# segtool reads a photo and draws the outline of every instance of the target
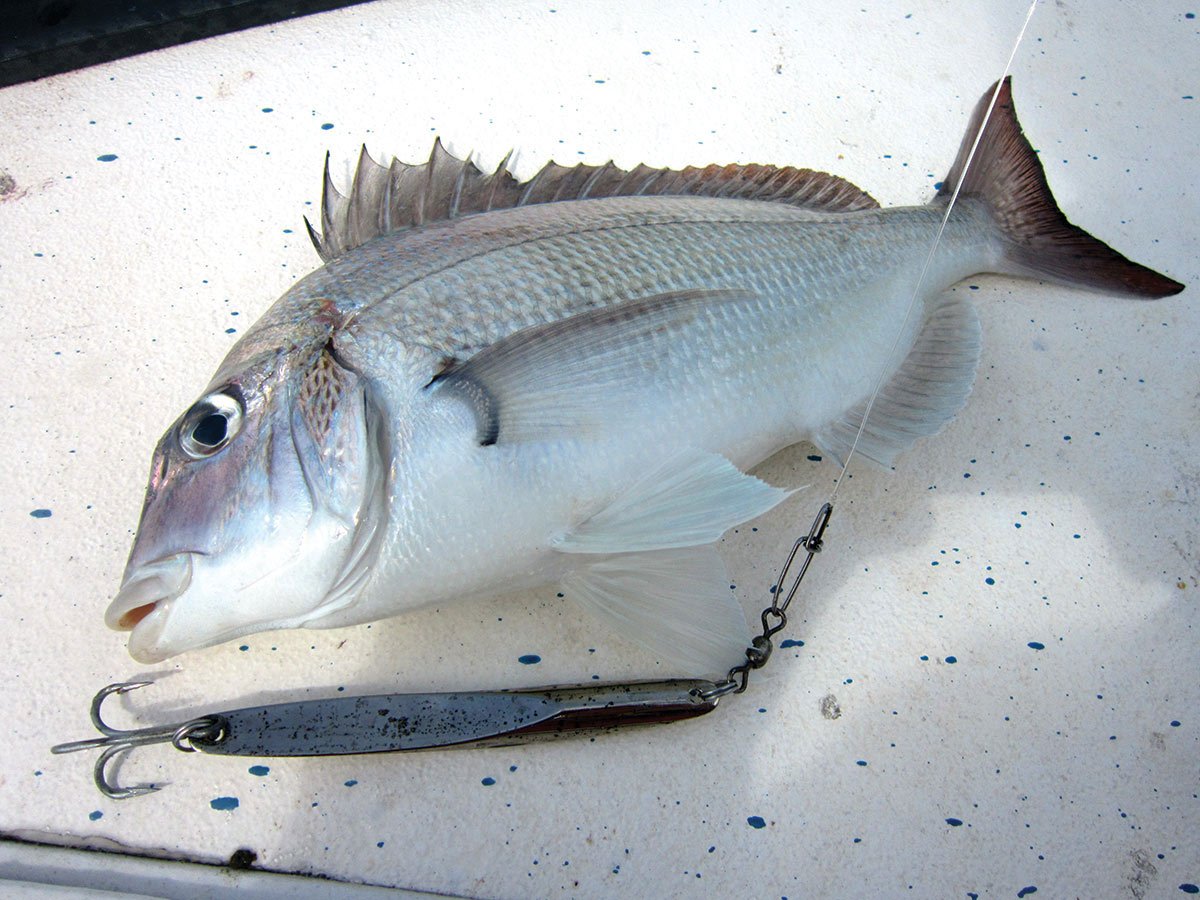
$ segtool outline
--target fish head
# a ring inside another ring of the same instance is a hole
[[[253,632],[301,625],[352,603],[368,576],[384,529],[386,468],[382,442],[386,440],[367,380],[338,360],[332,340],[304,348],[293,344],[238,354],[237,346],[203,395],[164,433],[156,448],[139,527],[119,592],[105,613],[108,626],[130,632],[129,653],[141,663],[158,662],[183,651],[208,646]]]

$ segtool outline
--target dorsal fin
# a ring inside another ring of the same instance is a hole
[[[831,212],[847,212],[879,207],[871,196],[842,178],[814,170],[756,164],[656,169],[640,164],[629,171],[612,164],[565,167],[550,161],[527,182],[518,182],[508,169],[509,153],[491,175],[483,173],[474,163],[447,152],[438,138],[426,163],[411,165],[394,159],[386,168],[375,161],[363,146],[348,195],[340,193],[330,179],[328,153],[325,162],[320,235],[306,219],[309,235],[325,263],[379,235],[427,223],[480,212],[555,201],[624,196],[704,196],[760,200]]]

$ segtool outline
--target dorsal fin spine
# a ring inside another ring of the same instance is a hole
[[[384,188],[384,198],[382,214],[382,233],[387,233],[393,230],[392,213],[393,199],[393,187],[394,181],[392,167],[389,166]]]
[[[527,204],[530,196],[540,182],[543,176],[554,163],[546,163],[526,184],[525,189],[517,203],[515,205],[519,207]]]
[[[461,198],[463,185],[467,174],[467,166],[470,165],[468,156],[468,162],[461,166],[455,180],[449,210],[448,217],[452,219],[458,217],[459,206]]]
[[[492,211],[495,200],[498,186],[502,183],[504,176],[508,176],[508,169],[510,161],[513,155],[513,151],[511,148],[504,156],[494,172],[490,177],[488,187],[487,202],[485,206],[485,211]]]

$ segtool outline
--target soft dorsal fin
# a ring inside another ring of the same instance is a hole
[[[609,162],[600,166],[581,164],[568,168],[550,161],[527,182],[518,182],[508,169],[509,153],[492,174],[485,174],[468,159],[459,159],[445,149],[438,138],[426,163],[411,165],[395,159],[386,167],[376,162],[363,146],[349,193],[344,195],[331,183],[328,154],[325,164],[320,233],[305,219],[311,240],[325,263],[381,234],[474,213],[556,201],[625,196],[702,196],[760,200],[831,212],[848,212],[879,207],[871,196],[842,178],[814,170],[756,164],[657,169],[642,165],[626,171]]]

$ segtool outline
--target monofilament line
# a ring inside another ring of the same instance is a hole
[[[998,80],[959,177],[955,185],[912,292],[905,314],[892,346],[886,358],[890,364],[904,335],[935,255],[967,174],[972,164],[981,139],[986,130],[1005,79],[1009,76],[1012,65],[1036,8],[1038,0],[1032,0],[1002,73]],[[847,471],[865,430],[871,412],[888,375],[890,365],[886,365],[878,375],[850,449],[846,456],[827,502],[833,504],[845,478]]]

